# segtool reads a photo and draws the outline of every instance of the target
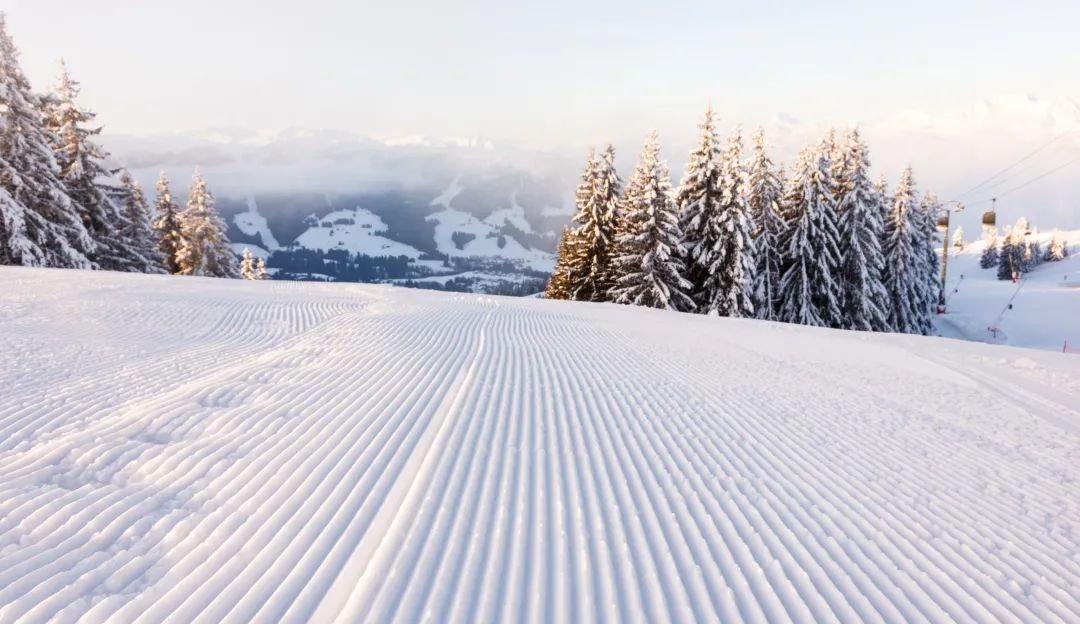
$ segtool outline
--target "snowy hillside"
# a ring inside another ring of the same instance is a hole
[[[554,255],[540,250],[526,248],[513,237],[502,235],[498,226],[493,225],[489,220],[480,220],[465,212],[447,208],[428,216],[427,220],[435,223],[435,239],[438,252],[452,256],[460,255],[464,256],[497,257],[521,261],[531,268],[542,271],[550,271],[554,265]]]
[[[391,240],[385,236],[387,226],[379,217],[362,208],[358,207],[351,210],[340,210],[331,212],[318,219],[312,218],[317,221],[296,239],[295,243],[301,247],[319,250],[343,249],[351,253],[359,253],[374,256],[407,256],[413,259],[419,259],[421,252],[410,246]]]
[[[1047,262],[1036,267],[1018,283],[998,280],[996,268],[981,269],[979,259],[985,247],[984,241],[969,242],[962,251],[951,248],[949,261],[947,314],[938,316],[936,325],[941,335],[978,341],[1060,351],[1080,352],[1080,230],[1060,232],[1060,236],[1069,243],[1072,255],[1061,262]],[[1041,242],[1045,250],[1052,237],[1051,231],[1031,235]]]
[[[1077,622],[1080,612],[1080,356],[935,338],[854,333],[591,304],[444,294],[368,285],[238,281],[0,267],[0,604],[0,622],[557,621],[886,621]]]

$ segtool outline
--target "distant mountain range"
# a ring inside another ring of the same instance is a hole
[[[522,149],[480,138],[444,139],[421,136],[375,139],[345,132],[293,130],[269,132],[219,129],[207,132],[148,137],[106,136],[103,144],[150,189],[162,168],[172,177],[175,195],[182,198],[192,169],[201,167],[218,199],[218,208],[229,223],[231,240],[262,254],[289,248],[407,256],[421,261],[434,257],[507,259],[528,270],[550,270],[558,233],[572,213],[572,194],[585,156],[583,147],[559,153]],[[1043,227],[1080,228],[1080,162],[1015,191],[1011,190],[1080,155],[1080,106],[1066,98],[1050,100],[1005,94],[939,113],[906,112],[858,123],[871,147],[875,170],[894,180],[903,166],[913,164],[920,187],[936,191],[944,199],[960,199],[973,205],[960,220],[972,232],[989,197],[1004,194],[998,205],[1002,224],[1024,214]],[[824,133],[830,124],[777,115],[764,123],[776,160],[789,163],[798,149]],[[687,119],[685,133],[665,138],[665,153],[676,179],[696,136],[695,120]],[[629,176],[637,149],[632,139],[617,140],[620,173]],[[973,192],[964,192],[1037,148],[1039,153]]]
[[[290,131],[271,133],[232,131],[150,138],[112,137],[107,148],[150,189],[162,168],[170,175],[175,195],[182,198],[190,171],[200,166],[217,197],[217,208],[229,225],[229,236],[236,249],[249,248],[260,257],[286,250],[340,251],[373,256],[406,256],[423,267],[423,261],[459,259],[504,260],[524,272],[550,272],[558,233],[573,211],[566,190],[577,174],[567,162],[538,152],[498,147],[484,140],[439,140],[422,137],[378,141],[345,133]],[[489,268],[463,265],[457,269]]]

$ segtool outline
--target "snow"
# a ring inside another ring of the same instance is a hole
[[[259,259],[259,258],[266,259],[270,256],[270,252],[263,248],[253,244],[243,243],[230,243],[230,247],[235,255],[242,256],[245,249],[250,250],[254,258]]]
[[[444,191],[430,202],[430,206],[441,206],[447,209],[451,209],[451,203],[465,188],[460,184],[461,174],[459,173],[451,182]]]
[[[435,240],[439,253],[460,257],[500,257],[505,259],[522,261],[535,270],[550,271],[554,266],[554,256],[549,253],[525,247],[511,236],[504,236],[505,245],[500,248],[498,244],[499,228],[466,212],[447,208],[427,216],[427,220],[435,222]],[[455,233],[470,234],[474,237],[459,248],[453,239]]]
[[[1068,344],[1070,351],[1080,351],[1080,230],[1060,232],[1060,236],[1069,243],[1071,256],[1059,262],[1046,262],[1036,267],[1018,284],[997,279],[997,267],[986,269],[979,268],[979,259],[985,246],[983,241],[968,241],[963,251],[950,247],[947,293],[947,314],[938,316],[936,326],[942,335],[978,341],[1060,351]],[[1044,250],[1049,244],[1053,232],[1044,231],[1033,236],[1042,242]],[[989,330],[990,326],[998,329],[995,337]],[[1007,309],[1011,299],[1012,309]]]
[[[512,236],[504,235],[505,246],[499,248],[498,241],[503,227],[510,224],[527,233],[533,233],[533,228],[524,215],[524,208],[517,203],[517,191],[510,193],[507,207],[495,210],[484,219],[479,219],[468,213],[451,207],[451,202],[465,189],[460,184],[460,174],[448,186],[442,193],[431,202],[431,206],[441,206],[443,209],[425,218],[436,223],[435,242],[439,253],[461,257],[499,257],[523,262],[533,269],[541,271],[551,271],[554,266],[554,254],[526,247]],[[454,242],[454,233],[471,234],[473,238],[460,247]]]
[[[509,207],[498,209],[492,212],[484,221],[489,224],[495,227],[504,227],[508,224],[512,225],[524,232],[529,233],[533,233],[533,228],[525,216],[524,212],[524,208],[517,203],[517,191],[513,191],[509,198]]]
[[[413,266],[429,271],[434,274],[443,274],[452,272],[452,270],[446,266],[443,260],[417,260],[412,263]]]
[[[421,277],[385,280],[388,283],[402,283],[411,281],[417,283],[435,283],[443,285],[452,280],[457,278],[474,279],[486,284],[497,284],[505,282],[521,283],[529,277],[519,274],[513,274],[495,273],[480,271],[464,271],[457,273],[450,273]]]
[[[262,282],[2,267],[0,276],[0,564],[0,622],[489,621],[1079,621],[1080,617],[1080,357],[937,338],[857,333],[603,305],[426,292],[371,285]]]
[[[248,210],[235,215],[233,219],[234,223],[241,232],[250,236],[260,235],[267,250],[271,252],[281,247],[271,231],[265,218],[259,213],[257,203],[254,197],[248,197],[247,202]]]
[[[407,256],[416,260],[423,253],[411,246],[385,237],[387,227],[380,217],[365,209],[358,207],[351,210],[343,210],[333,211],[322,217],[319,224],[309,228],[295,240],[295,244],[305,248],[322,250],[343,249],[353,253],[367,254],[373,256]]]

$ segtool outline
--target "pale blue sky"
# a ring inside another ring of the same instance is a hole
[[[419,2],[193,0],[181,2],[101,0],[8,0],[4,9],[28,73],[39,89],[52,80],[56,59],[63,55],[84,88],[85,101],[114,132],[157,133],[219,126],[336,128],[378,136],[420,133],[447,136],[483,136],[534,143],[576,143],[606,136],[643,135],[650,127],[694,123],[706,102],[712,102],[730,119],[756,120],[781,112],[806,120],[867,119],[911,108],[931,112],[1002,92],[1080,99],[1080,2],[952,1],[856,2],[577,2],[561,0],[525,5],[505,1]]]

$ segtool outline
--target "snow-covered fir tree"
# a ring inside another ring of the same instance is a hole
[[[678,212],[683,233],[684,263],[687,268],[686,279],[691,284],[690,295],[697,313],[726,316],[749,316],[753,314],[753,286],[754,264],[752,230],[747,195],[747,180],[741,154],[741,137],[738,131],[730,139],[726,150],[721,149],[711,108],[701,126],[702,134],[699,145],[693,152],[677,196]]]
[[[921,333],[928,336],[933,330],[933,313],[941,299],[942,289],[940,280],[941,252],[944,245],[938,230],[938,212],[941,204],[933,192],[926,194],[917,204],[916,212],[917,218],[916,238],[913,244],[915,248],[921,249],[921,260],[917,265],[920,300],[919,309],[922,313],[919,319]]]
[[[742,140],[740,130],[736,129],[730,138],[723,156],[720,179],[721,199],[718,212],[714,217],[718,234],[714,247],[709,251],[714,260],[712,270],[705,284],[705,297],[698,302],[698,312],[723,316],[748,317],[754,314],[753,294],[755,265],[753,230],[747,194],[748,179],[742,157]]]
[[[255,272],[255,261],[251,251],[249,248],[244,248],[240,265],[240,274],[242,279],[247,280],[252,280],[256,279]]]
[[[880,174],[874,184],[874,191],[877,197],[877,201],[881,209],[881,218],[883,223],[887,223],[891,217],[893,206],[893,198],[890,193],[888,181],[884,174]],[[883,235],[882,244],[883,251],[885,247],[885,239],[887,236],[887,228]]]
[[[556,270],[564,282],[557,282],[553,298],[560,298],[572,300],[591,300],[592,294],[591,263],[584,252],[578,233],[577,219],[585,217],[589,209],[588,205],[592,201],[597,175],[599,159],[595,151],[590,149],[581,180],[575,192],[575,213],[571,220],[575,224],[564,230],[564,236],[560,239],[561,247],[558,253]]]
[[[962,250],[965,248],[964,232],[962,227],[957,227],[953,235],[952,240],[952,247]]]
[[[557,249],[555,265],[546,287],[544,297],[548,299],[570,299],[573,291],[571,287],[571,264],[573,260],[573,242],[574,231],[564,225]]]
[[[869,158],[868,149],[856,129],[845,140],[844,168],[839,172],[840,180],[838,186],[846,193],[839,201],[838,211],[841,260],[837,278],[840,294],[842,328],[866,331],[888,331],[888,294],[882,280],[884,261],[881,244],[884,233],[880,197],[869,178]]]
[[[673,310],[683,310],[692,307],[692,302],[686,292],[690,285],[682,276],[686,270],[681,260],[681,235],[667,165],[660,157],[658,137],[654,131],[646,142],[631,180],[627,186],[624,217],[625,225],[619,239],[620,256],[616,260],[620,275],[612,294],[616,302],[626,304]]]
[[[799,324],[818,326],[840,326],[841,314],[836,277],[840,259],[831,167],[829,156],[831,145],[825,139],[816,148],[806,149],[801,153],[786,191],[784,202],[787,227],[779,239],[782,262],[782,275],[779,287],[778,319],[784,321]]]
[[[600,207],[598,214],[606,217],[596,223],[606,222],[605,231],[597,231],[595,236],[585,240],[592,241],[591,246],[585,248],[593,259],[594,301],[612,301],[610,292],[620,274],[614,260],[617,254],[617,235],[623,221],[622,204],[624,190],[622,181],[619,177],[615,165],[615,148],[609,143],[600,156],[595,189],[596,197],[595,203]],[[604,245],[598,244],[601,239],[606,241]]]
[[[984,247],[982,254],[980,256],[980,268],[987,269],[998,266],[999,262],[998,244],[997,237],[996,228],[985,228]]]
[[[600,154],[591,153],[576,194],[576,212],[573,218],[575,227],[569,273],[571,277],[571,298],[575,300],[598,301],[609,301],[609,292],[614,282],[615,268],[613,263],[616,229],[618,224],[621,184],[614,168],[614,149],[610,145]]]
[[[1066,258],[1068,254],[1066,242],[1057,231],[1054,231],[1049,245],[1045,254],[1045,261],[1049,261],[1053,262],[1060,261]]]
[[[65,65],[61,60],[59,78],[50,96],[42,100],[45,123],[60,169],[60,177],[95,245],[92,258],[101,269],[124,271],[145,271],[151,269],[152,261],[144,257],[121,235],[127,224],[119,206],[104,186],[103,181],[114,173],[104,165],[105,154],[92,138],[101,132],[100,127],[91,127],[95,114],[79,107],[76,101],[80,91],[78,83],[72,79]]]
[[[776,320],[779,297],[780,263],[779,240],[786,227],[781,211],[782,187],[782,175],[778,173],[768,155],[764,131],[761,127],[754,135],[753,153],[749,169],[748,201],[753,229],[755,264],[753,293],[756,318],[767,320]]]
[[[266,263],[265,258],[261,257],[257,261],[256,267],[256,271],[255,280],[266,280],[267,276]]]
[[[177,255],[177,262],[180,274],[212,277],[235,278],[239,276],[235,257],[230,248],[225,229],[225,225],[216,212],[213,198],[201,174],[197,170],[189,189],[188,198],[184,211],[179,215],[181,238],[181,243]]]
[[[172,197],[168,178],[163,170],[156,184],[156,197],[154,207],[154,217],[152,223],[158,248],[164,259],[165,268],[171,274],[178,274],[180,270],[178,258],[182,240],[179,215],[180,211],[178,206]]]
[[[1029,236],[1024,238],[1024,268],[1025,272],[1030,272],[1039,266],[1043,261],[1044,252],[1041,244],[1035,236]]]
[[[116,192],[116,200],[119,204],[123,218],[122,228],[119,233],[125,243],[134,253],[132,259],[138,261],[137,269],[141,272],[150,273],[165,273],[163,256],[158,249],[155,233],[150,221],[150,210],[141,187],[132,177],[127,170],[122,170],[120,178],[120,185]]]
[[[845,172],[849,171],[853,165],[847,161],[853,156],[849,144],[851,137],[849,132],[840,137],[834,127],[827,135],[828,153],[830,161],[830,179],[834,195],[838,207],[841,200],[852,190],[845,176]]]
[[[889,324],[893,331],[904,333],[923,333],[923,319],[930,313],[924,309],[926,288],[921,282],[925,277],[925,250],[919,243],[922,233],[919,205],[911,170],[909,166],[904,171],[895,189],[890,214],[885,227],[885,256],[884,283],[889,296]]]
[[[64,184],[59,178],[59,169],[41,113],[43,99],[34,94],[19,64],[18,52],[7,31],[5,17],[0,13],[0,264],[93,269],[94,242],[82,221]]]
[[[1023,234],[1014,228],[1009,228],[1000,246],[997,276],[999,280],[1018,280],[1023,272]]]
[[[707,311],[706,301],[710,299],[706,284],[716,267],[716,250],[720,243],[721,232],[717,229],[723,194],[721,179],[724,154],[720,138],[716,130],[714,111],[709,107],[700,126],[701,134],[699,144],[690,155],[686,169],[676,194],[676,202],[682,236],[682,262],[686,269],[685,278],[691,285],[688,293],[695,304],[682,311]]]

